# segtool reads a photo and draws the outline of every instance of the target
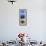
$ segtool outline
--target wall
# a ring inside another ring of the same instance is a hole
[[[45,4],[46,6],[45,1],[46,0],[42,1],[44,0],[17,0],[13,5],[9,2],[6,1],[8,0],[0,0],[0,40],[12,40],[10,39],[14,40],[16,38],[18,33],[21,32],[25,32],[31,34],[31,38],[34,39],[38,41],[42,40],[46,40],[46,35],[45,37],[46,33],[46,12],[45,14],[46,11],[45,6],[46,8]],[[26,7],[27,11],[27,26],[19,26],[19,8],[24,8],[25,9]]]

